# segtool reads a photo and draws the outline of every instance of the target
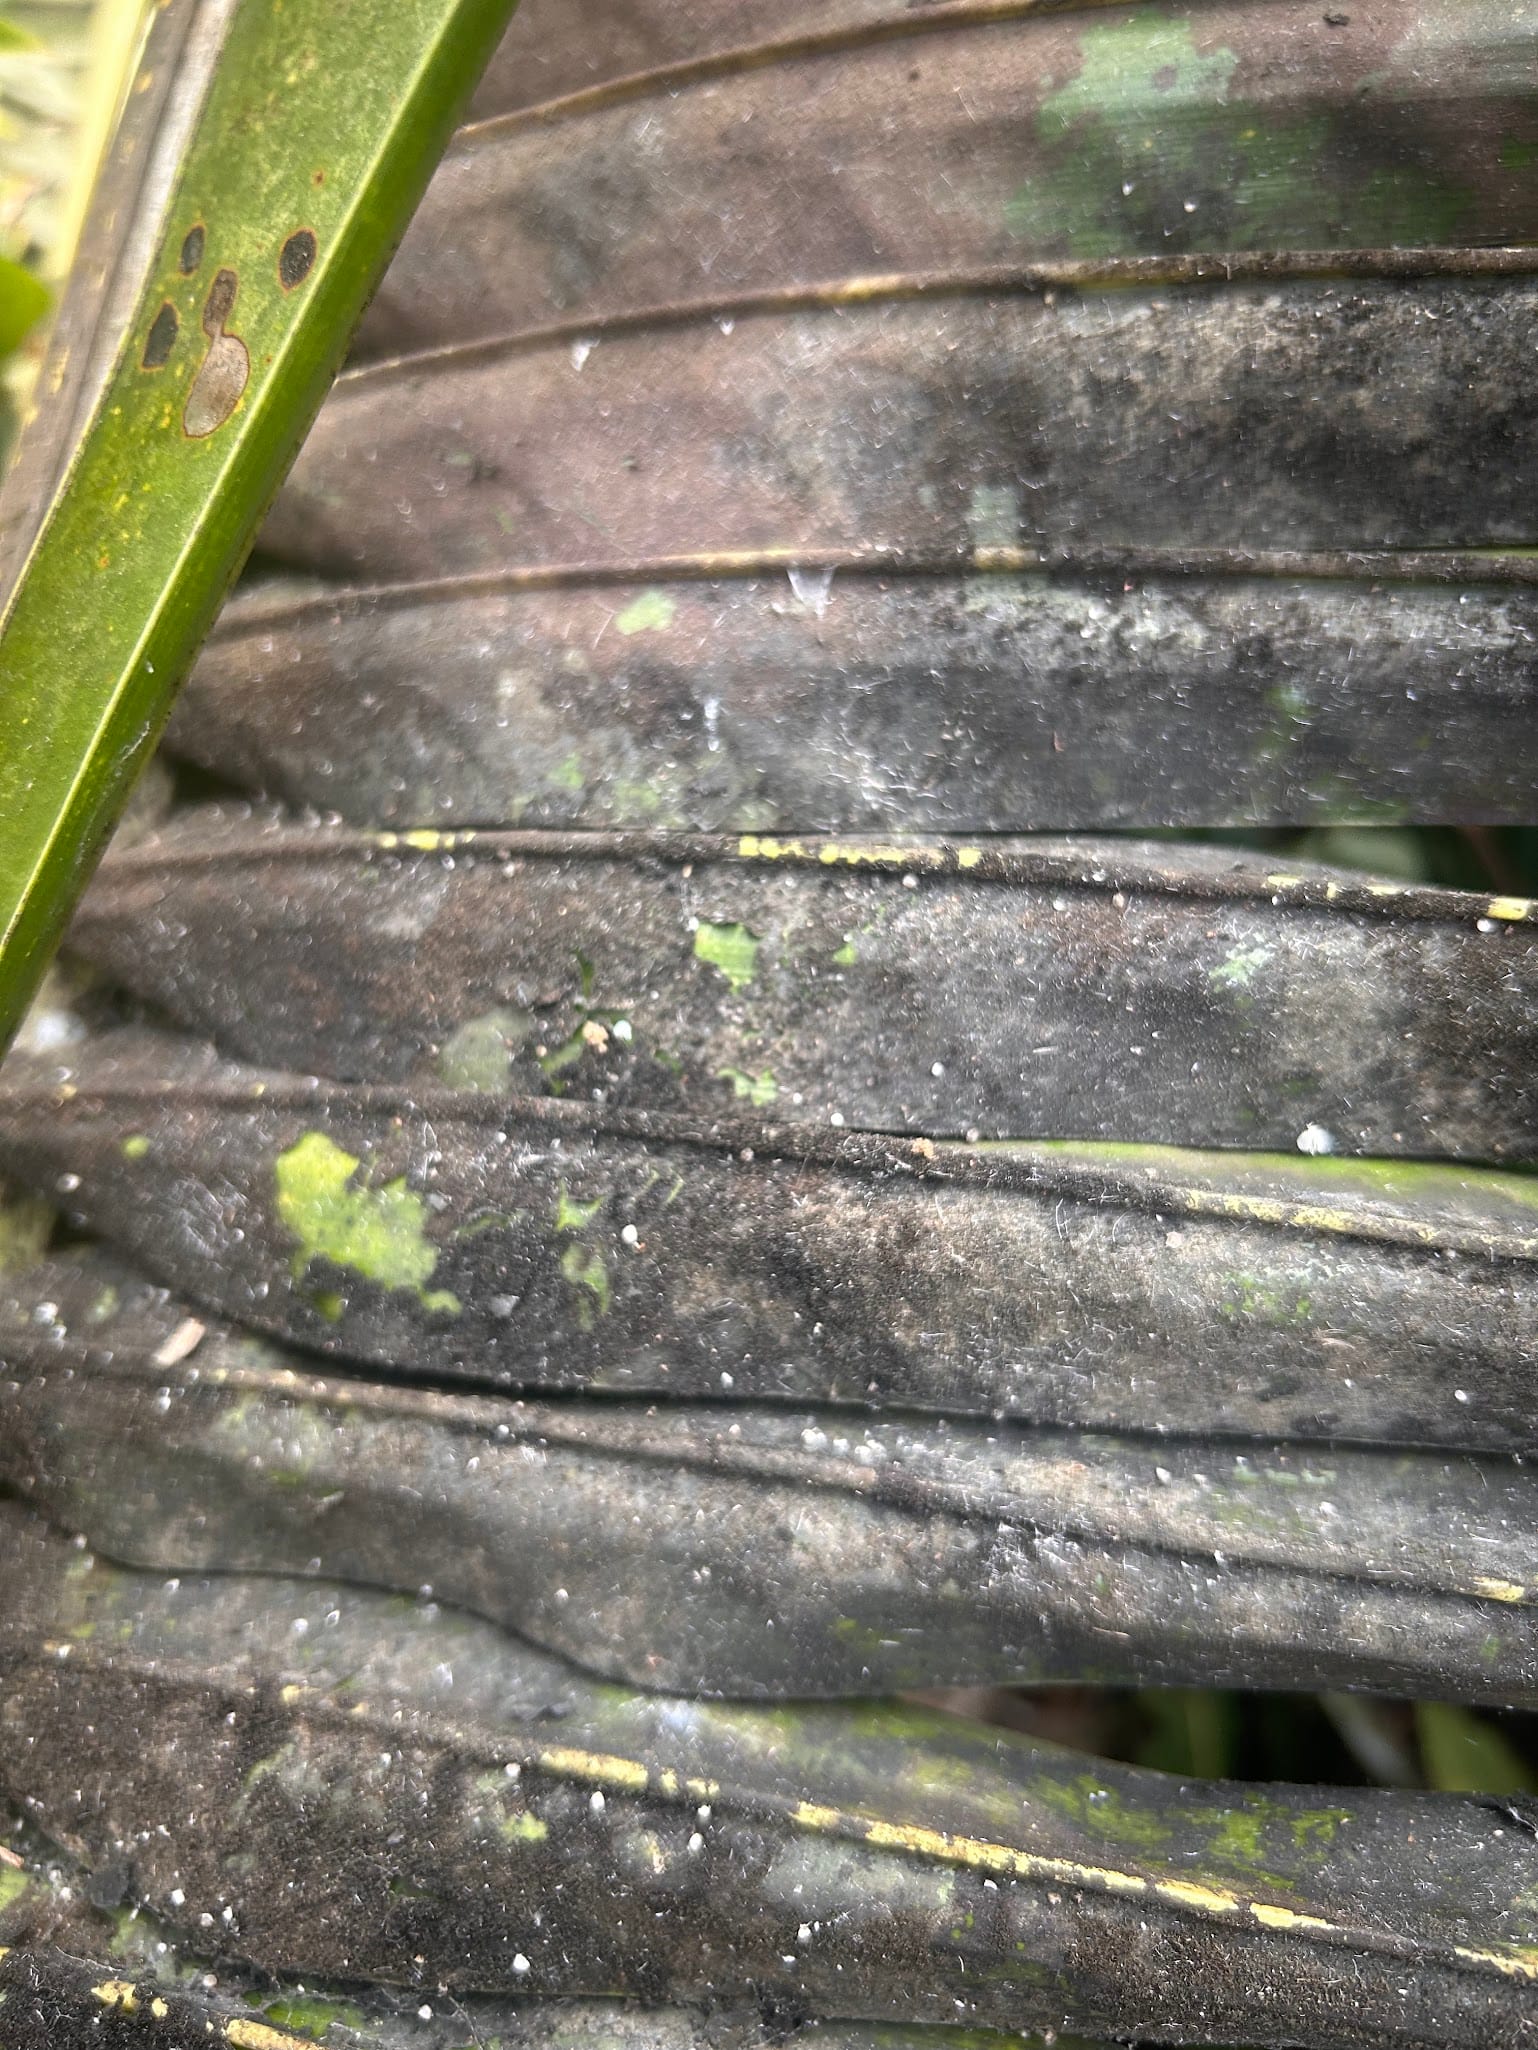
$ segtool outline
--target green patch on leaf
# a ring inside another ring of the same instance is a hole
[[[559,1191],[554,1228],[559,1232],[573,1233],[584,1231],[598,1214],[607,1198],[602,1196],[588,1200],[571,1197],[563,1184]]]
[[[519,1013],[505,1009],[497,1009],[461,1024],[441,1047],[437,1062],[439,1076],[448,1087],[494,1093],[508,1089],[510,1067],[515,1053],[530,1035],[529,1020]]]
[[[1228,1323],[1258,1322],[1275,1327],[1306,1325],[1312,1316],[1311,1296],[1301,1287],[1266,1282],[1254,1276],[1240,1273],[1223,1276],[1225,1295],[1219,1306],[1220,1313]]]
[[[1222,962],[1208,971],[1209,982],[1216,987],[1249,988],[1256,974],[1273,958],[1273,950],[1263,945],[1233,948]]]
[[[348,2003],[324,2000],[318,1997],[296,1995],[278,1999],[264,2006],[262,2011],[266,2019],[278,2028],[297,2031],[320,2040],[333,2024],[359,2031],[366,2025],[362,2010]]]
[[[463,1306],[451,1292],[425,1288],[439,1261],[437,1249],[424,1236],[428,1209],[424,1198],[409,1188],[403,1176],[377,1187],[355,1179],[362,1164],[322,1132],[308,1132],[277,1159],[275,1167],[278,1217],[299,1244],[290,1266],[295,1279],[300,1279],[314,1260],[322,1259],[390,1288],[411,1290],[428,1311],[457,1314]]]
[[[611,1296],[608,1268],[603,1254],[596,1248],[574,1243],[567,1246],[561,1256],[560,1267],[563,1277],[578,1293],[576,1307],[579,1327],[584,1333],[592,1330],[595,1318],[608,1312]]]
[[[1044,1779],[1038,1792],[1045,1803],[1094,1836],[1113,1843],[1155,1852],[1168,1843],[1171,1829],[1154,1814],[1128,1804],[1114,1788],[1107,1787],[1090,1772],[1063,1783]]]
[[[717,1071],[718,1078],[731,1081],[736,1098],[748,1101],[755,1109],[766,1108],[777,1099],[779,1092],[777,1081],[772,1072],[766,1068],[755,1077],[735,1068],[725,1068]]]
[[[1172,17],[1165,9],[1144,8],[1107,24],[1085,27],[1080,34],[1081,67],[1076,77],[1043,100],[1038,121],[1039,132],[1065,134],[1075,122],[1089,116],[1113,124],[1119,114],[1157,104],[1164,109],[1225,103],[1238,58],[1226,47],[1205,53],[1197,48],[1190,20]]]
[[[696,958],[719,971],[727,980],[734,992],[741,992],[751,984],[755,977],[760,941],[741,923],[719,924],[702,921],[694,933],[694,951]]]
[[[662,589],[650,588],[641,593],[616,616],[614,624],[620,633],[629,636],[648,631],[661,631],[670,626],[676,614],[676,601]]]
[[[1183,10],[1144,6],[1083,28],[1076,39],[1081,62],[1073,77],[1045,80],[1035,133],[1044,161],[1006,203],[1006,228],[1041,249],[1091,261],[1165,248],[1412,245],[1457,241],[1472,194],[1428,173],[1425,164],[1364,163],[1349,109],[1297,112],[1289,119],[1231,47],[1201,47],[1200,23]]]
[[[580,1062],[589,1049],[579,1026],[563,1043],[537,1056],[538,1064],[550,1087],[551,1095],[560,1096],[564,1094],[566,1085],[561,1078]]]
[[[548,1826],[542,1819],[526,1811],[519,1811],[505,1816],[498,1824],[498,1832],[505,1841],[516,1843],[537,1843],[545,1840],[548,1835]]]
[[[1255,1792],[1228,1808],[1190,1811],[1189,1821],[1213,1831],[1205,1853],[1213,1860],[1284,1888],[1294,1883],[1268,1869],[1265,1848],[1266,1831],[1274,1831],[1290,1841],[1284,1864],[1290,1859],[1316,1863],[1332,1845],[1340,1825],[1350,1819],[1349,1811],[1337,1807],[1298,1811]]]

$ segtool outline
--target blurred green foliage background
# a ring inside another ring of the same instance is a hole
[[[113,122],[147,16],[146,0],[11,0],[0,8],[0,463],[4,459],[35,373],[44,318],[75,246],[97,160]]]

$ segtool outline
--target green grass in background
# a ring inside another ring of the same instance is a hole
[[[96,162],[112,126],[148,14],[147,0],[13,0],[0,11],[0,465],[4,462],[17,418],[26,401],[38,363],[43,321],[78,238]]]

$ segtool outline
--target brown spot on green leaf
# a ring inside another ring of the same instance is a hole
[[[145,370],[159,370],[168,361],[179,334],[179,318],[173,305],[168,300],[160,308],[149,330],[141,362]]]
[[[238,273],[223,267],[217,273],[205,303],[201,324],[211,344],[189,392],[183,416],[184,433],[193,440],[211,434],[231,416],[243,393],[250,376],[250,358],[244,342],[224,330],[238,294]]]
[[[316,235],[310,228],[301,228],[289,236],[282,246],[278,262],[279,281],[285,291],[292,291],[306,279],[313,265],[317,251]]]
[[[210,289],[202,317],[204,332],[212,339],[218,339],[233,308],[238,291],[238,274],[230,268],[220,268]]]

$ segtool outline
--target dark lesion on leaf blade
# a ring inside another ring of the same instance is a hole
[[[183,429],[188,439],[200,439],[212,433],[230,417],[243,394],[250,377],[250,357],[244,341],[226,331],[226,324],[234,308],[239,286],[238,272],[226,267],[218,270],[205,302],[201,323],[210,345],[193,383],[183,414]]]
[[[217,273],[206,300],[202,318],[203,331],[212,340],[218,340],[233,309],[238,290],[238,274],[230,268],[221,268]]]
[[[157,370],[163,367],[169,359],[178,338],[180,321],[174,305],[168,300],[162,305],[150,327],[141,361],[141,367],[146,370]]]
[[[306,227],[294,231],[283,243],[278,260],[278,274],[280,283],[285,291],[291,291],[305,281],[313,266],[317,252],[317,241],[314,231]]]

